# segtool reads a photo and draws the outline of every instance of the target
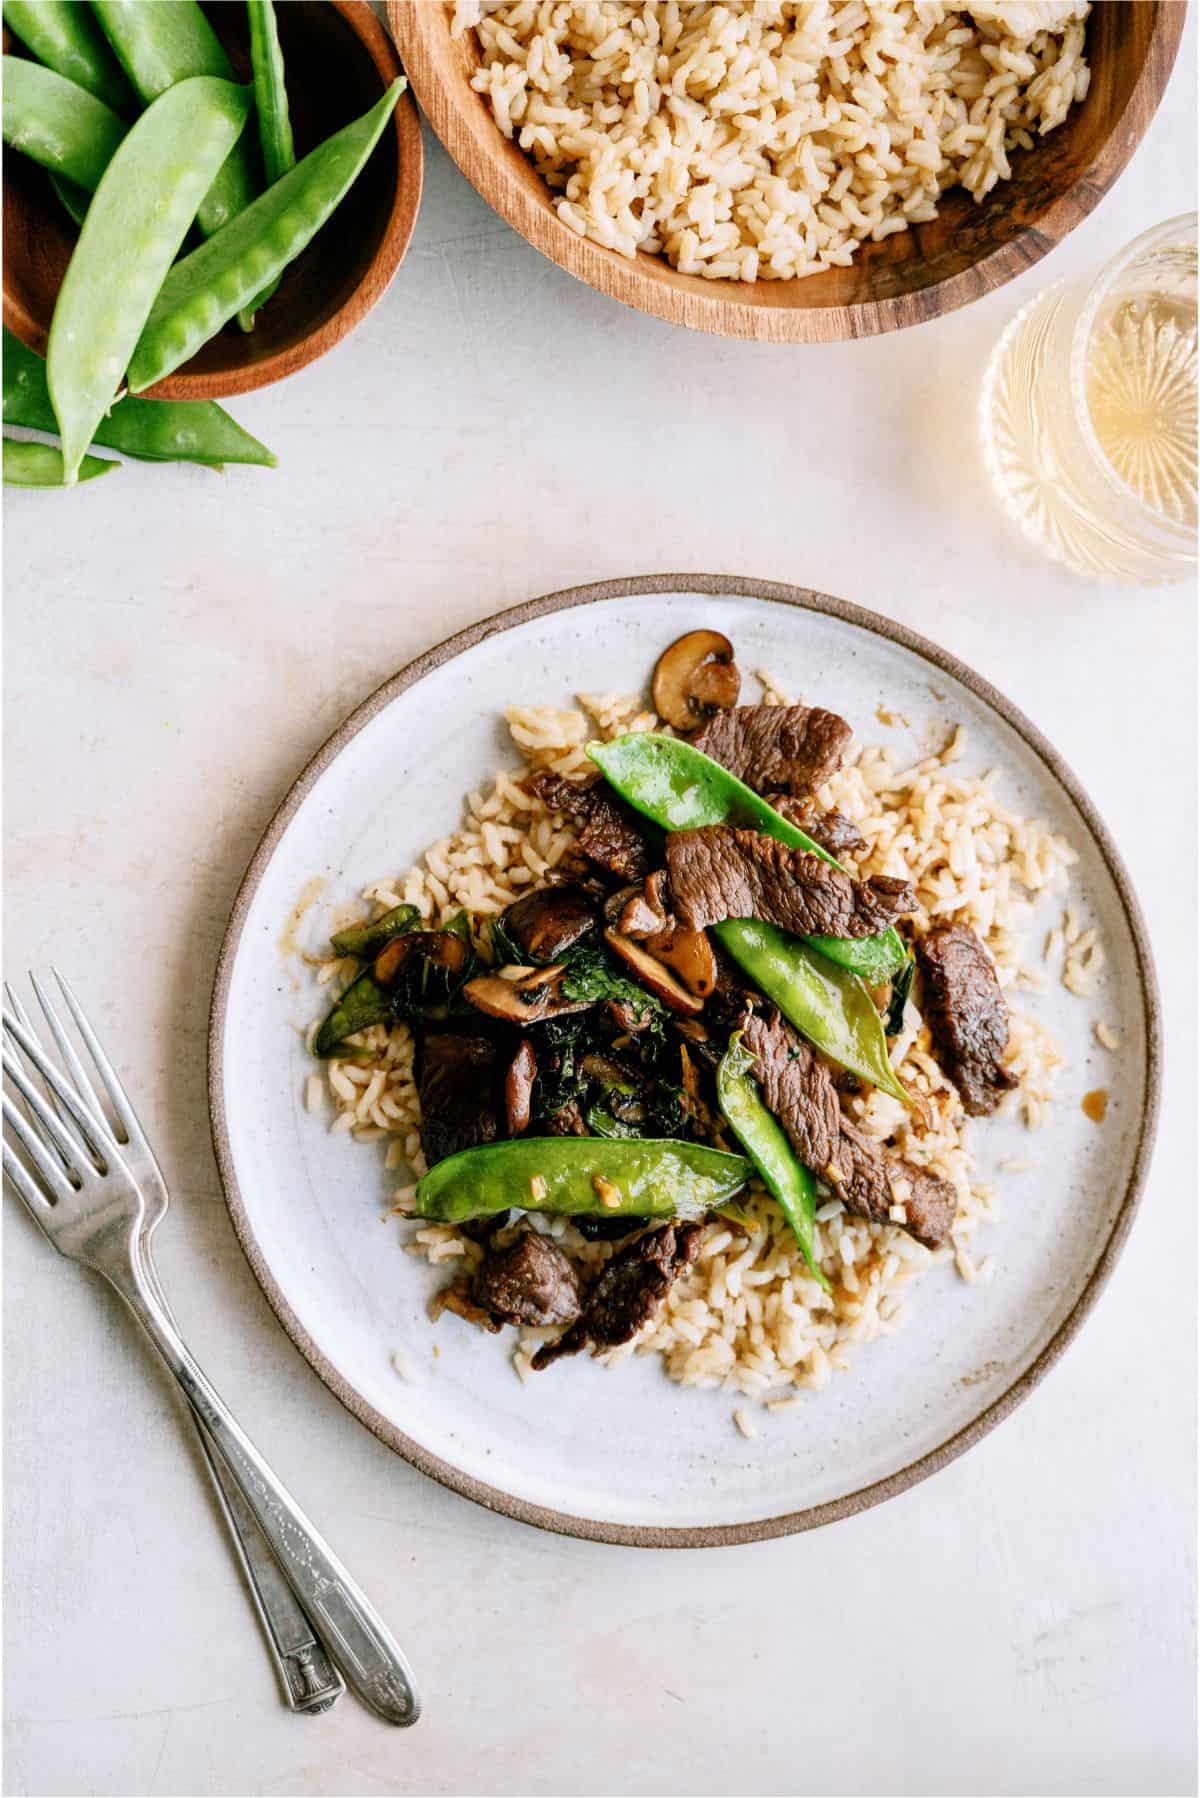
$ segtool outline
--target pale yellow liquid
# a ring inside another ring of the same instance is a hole
[[[1113,470],[1136,498],[1162,517],[1193,528],[1197,521],[1197,335],[1195,311],[1159,294],[1122,301],[1095,328],[1088,345],[1085,380],[1088,409],[1096,437]]]
[[[1025,535],[1053,557],[1095,578],[1145,584],[1182,579],[1195,572],[1197,533],[1197,358],[1196,253],[1181,220],[1163,228],[1173,239],[1138,256],[1088,317],[1085,289],[1057,282],[1032,301],[1012,320],[993,353],[985,379],[981,408],[982,448],[1002,504]]]

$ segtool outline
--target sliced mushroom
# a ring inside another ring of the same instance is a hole
[[[643,939],[662,933],[670,928],[671,918],[664,904],[665,870],[648,877],[643,888],[634,893],[622,907],[616,926],[622,934]]]
[[[506,1074],[504,1092],[508,1133],[511,1138],[521,1135],[528,1127],[531,1117],[533,1084],[538,1069],[534,1049],[528,1039],[523,1038]]]
[[[394,986],[410,962],[423,958],[453,974],[461,973],[467,965],[471,952],[470,947],[463,939],[451,932],[439,931],[421,931],[396,938],[386,944],[374,961],[372,972],[377,983],[386,989]]]
[[[740,677],[731,643],[722,634],[708,630],[696,630],[683,635],[668,647],[656,665],[652,686],[653,702],[658,715],[679,731],[692,731],[715,713],[735,706],[740,689]]]
[[[507,907],[501,918],[504,931],[527,957],[536,962],[553,962],[596,928],[597,914],[595,904],[579,886],[571,883],[537,889],[526,894]]]
[[[621,936],[615,930],[609,929],[604,932],[606,943],[633,971],[641,983],[671,1011],[686,1015],[697,1015],[703,1008],[703,1002],[688,992],[675,976],[640,945],[629,938]]]
[[[709,997],[715,990],[718,972],[715,954],[705,932],[684,930],[670,912],[666,870],[658,870],[647,878],[641,891],[633,893],[621,910],[617,927],[623,935],[641,939],[645,948],[655,959],[675,972],[693,995],[701,999]]]
[[[522,1025],[587,1009],[592,1000],[571,1000],[561,992],[567,970],[561,964],[545,968],[508,967],[495,973],[474,978],[463,985],[462,994],[472,1004],[489,1015]]]
[[[717,982],[717,966],[715,954],[705,931],[689,931],[675,924],[659,935],[648,938],[643,946],[654,958],[677,975],[691,994],[702,1001],[713,995]]]

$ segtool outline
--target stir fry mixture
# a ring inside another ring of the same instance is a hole
[[[653,674],[657,731],[635,730],[587,745],[588,775],[538,768],[524,776],[521,789],[574,828],[573,849],[499,913],[451,912],[436,930],[407,902],[333,936],[333,950],[359,969],[313,1035],[314,1054],[352,1065],[357,1045],[369,1060],[377,1027],[405,1022],[411,1032],[425,1173],[414,1192],[417,1218],[454,1228],[473,1254],[435,1304],[491,1332],[510,1325],[543,1333],[528,1365],[535,1371],[585,1349],[603,1353],[645,1332],[700,1253],[707,1224],[730,1240],[762,1230],[762,1192],[791,1236],[818,1299],[844,1271],[821,1253],[817,1219],[828,1207],[936,1250],[949,1241],[960,1201],[954,1184],[891,1139],[918,1144],[931,1101],[896,1071],[913,1036],[917,995],[935,1059],[967,1116],[988,1116],[1018,1083],[1009,1066],[1009,1012],[990,952],[967,922],[930,920],[907,878],[852,871],[865,842],[853,820],[815,797],[843,762],[852,730],[836,713],[803,704],[743,705],[732,644],[714,631],[692,631],[667,648]],[[883,1142],[856,1121],[854,1101],[874,1091],[892,1100],[898,1125]]]

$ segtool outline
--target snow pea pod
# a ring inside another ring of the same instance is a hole
[[[335,209],[367,161],[407,83],[398,78],[369,112],[323,142],[215,237],[184,257],[166,277],[129,366],[129,386],[136,393],[155,383],[193,355],[220,327],[298,256]]]
[[[387,943],[395,937],[415,930],[421,926],[421,915],[416,905],[402,904],[393,908],[371,923],[346,928],[331,936],[331,945],[339,955],[353,957],[363,961],[373,960]]]
[[[196,0],[93,0],[93,8],[104,32],[138,94],[147,105],[184,79],[207,76],[233,81],[234,73],[229,58]],[[205,237],[214,234],[250,202],[256,189],[247,144],[241,142],[234,145],[215,175],[196,213],[196,222]]]
[[[721,944],[761,990],[811,1043],[834,1061],[909,1106],[912,1099],[890,1065],[882,1022],[861,979],[817,951],[810,943],[767,922],[756,920],[726,920],[712,928]]]
[[[40,442],[4,437],[3,442],[3,484],[8,485],[43,488],[64,486],[63,457],[58,449]],[[84,455],[79,465],[75,479],[80,482],[95,478],[119,467],[120,463]]]
[[[77,226],[81,226],[87,213],[91,198],[91,192],[52,173],[50,177],[51,184],[60,202]]]
[[[3,0],[3,19],[41,64],[81,87],[112,108],[127,115],[137,111],[137,99],[89,7],[83,0]]]
[[[129,396],[118,401],[95,429],[92,442],[149,461],[185,461],[218,467],[231,463],[276,467],[275,456],[215,403],[156,401]],[[47,388],[45,362],[4,327],[3,336],[3,422],[54,433],[59,429]]]
[[[273,184],[294,167],[296,161],[285,80],[284,65],[272,0],[246,0],[259,135],[267,186]],[[280,283],[278,276],[256,298],[247,312],[252,323],[256,311],[267,302]]]
[[[650,733],[633,733],[608,742],[588,744],[588,754],[623,798],[665,830],[683,830],[724,823],[758,830],[791,847],[802,849],[839,868],[839,862],[721,765],[685,741]],[[859,940],[822,937],[808,938],[823,954],[874,984],[881,984],[903,965],[907,955],[894,927],[877,937]]]
[[[831,1288],[815,1257],[816,1180],[811,1171],[800,1163],[784,1130],[763,1102],[752,1073],[756,1062],[743,1045],[740,1031],[733,1035],[717,1070],[717,1093],[721,1112],[755,1164],[762,1179],[788,1220],[808,1267],[825,1291]]]
[[[250,91],[216,78],[201,77],[173,86],[148,108],[119,146],[98,186],[61,285],[49,336],[46,377],[62,440],[66,482],[73,482],[83,454],[112,401],[157,294],[214,175],[245,124],[251,100]]]
[[[58,175],[93,192],[128,128],[125,120],[86,89],[26,58],[6,55],[2,59],[3,86],[2,129],[4,142]]]
[[[753,1163],[742,1157],[676,1139],[615,1139],[592,1137],[519,1138],[463,1151],[436,1164],[419,1183],[415,1197],[418,1216],[454,1224],[515,1209],[570,1216],[698,1219],[732,1199],[754,1174]]]

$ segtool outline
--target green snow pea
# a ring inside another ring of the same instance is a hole
[[[103,31],[141,98],[148,105],[181,80],[208,75],[231,82],[235,76],[227,54],[196,0],[92,0]],[[196,223],[204,236],[212,236],[252,201],[256,186],[248,142],[238,141],[216,173],[196,213]],[[250,320],[242,318],[243,329],[250,330]]]
[[[65,484],[62,454],[57,448],[35,441],[13,439],[6,436],[3,440],[3,484],[25,487],[60,487]],[[75,479],[80,482],[95,478],[119,467],[120,463],[84,455],[79,464]]]
[[[259,134],[268,186],[277,181],[294,166],[296,162],[285,80],[284,66],[272,0],[246,0],[251,42],[251,53]]]
[[[271,185],[294,167],[296,161],[285,80],[284,64],[279,42],[277,24],[272,0],[246,0],[259,136],[267,185]],[[252,323],[256,310],[264,305],[278,287],[278,277],[257,296],[248,312]]]
[[[2,128],[4,142],[53,172],[92,192],[128,129],[125,121],[87,90],[25,57],[2,56],[3,89]]]
[[[60,202],[77,226],[81,226],[87,213],[91,198],[91,192],[51,172],[50,182]]]
[[[3,19],[41,64],[81,87],[120,113],[131,114],[137,111],[137,99],[89,7],[84,0],[3,0]]]
[[[588,753],[622,797],[665,830],[685,830],[723,823],[759,830],[793,848],[805,850],[838,868],[839,862],[727,770],[687,742],[651,733],[634,733],[609,742],[588,744]],[[858,940],[822,937],[807,938],[827,956],[874,984],[881,984],[903,965],[907,953],[894,927],[876,937]]]
[[[816,1182],[812,1172],[800,1163],[783,1128],[763,1102],[753,1077],[755,1062],[736,1031],[717,1070],[717,1093],[721,1112],[755,1164],[764,1183],[786,1216],[809,1268],[825,1291],[830,1291],[829,1283],[815,1258],[814,1232],[816,1205]]]
[[[350,927],[331,936],[331,945],[339,955],[353,957],[364,961],[373,960],[389,940],[417,929],[421,923],[421,914],[415,905],[402,904],[393,908],[371,923]]]
[[[74,481],[83,453],[113,400],[152,305],[214,175],[245,125],[251,101],[249,90],[219,79],[200,77],[173,86],[149,107],[119,146],[97,188],[60,288],[48,340],[47,381],[62,440],[66,483]]]
[[[726,920],[712,928],[719,941],[760,989],[810,1042],[834,1061],[909,1106],[912,1099],[891,1066],[882,1022],[867,990],[857,976],[814,949],[809,942],[761,920]]]
[[[183,258],[167,275],[129,366],[129,386],[136,393],[154,384],[186,360],[298,256],[335,209],[367,161],[407,83],[398,78],[369,112],[322,143],[216,236]]]
[[[525,1137],[462,1151],[436,1164],[419,1183],[415,1197],[418,1216],[454,1224],[514,1209],[572,1216],[699,1219],[733,1199],[755,1172],[751,1161],[704,1146],[674,1139],[615,1139],[591,1137]]]
[[[117,402],[94,430],[93,443],[150,461],[186,461],[217,467],[233,463],[276,467],[275,456],[214,402],[172,402],[128,397]],[[56,434],[58,427],[47,386],[45,362],[4,327],[3,336],[3,422]]]
[[[839,1063],[909,1105],[911,1099],[891,1068],[882,1022],[847,952],[876,950],[883,959],[868,977],[883,978],[906,959],[903,946],[894,930],[861,943],[827,938],[805,939],[764,921],[726,919],[712,928],[723,947],[785,1015],[814,1045]],[[809,847],[829,862],[831,858],[719,765],[685,742],[650,734],[631,734],[609,742],[589,744],[588,752],[620,795],[664,829],[685,829],[725,821],[747,824],[795,847]],[[893,937],[900,959],[893,961],[888,941]]]

